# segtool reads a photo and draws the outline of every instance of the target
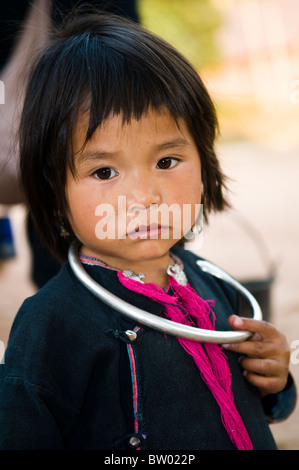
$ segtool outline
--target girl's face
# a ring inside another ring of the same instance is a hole
[[[75,234],[82,243],[82,252],[89,256],[96,257],[119,269],[140,269],[145,262],[169,263],[169,249],[189,231],[195,220],[201,201],[201,167],[199,154],[193,139],[184,121],[179,119],[179,128],[168,110],[160,113],[151,110],[139,120],[132,119],[129,123],[123,123],[121,114],[109,118],[97,129],[92,138],[83,149],[88,122],[88,116],[80,119],[74,133],[73,144],[75,155],[75,178],[69,169],[67,173],[66,192],[69,208],[69,220]]]

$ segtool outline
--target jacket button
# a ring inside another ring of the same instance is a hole
[[[132,436],[129,440],[129,444],[132,448],[136,448],[140,447],[141,443],[141,440],[136,436]]]
[[[135,332],[131,330],[127,330],[125,333],[128,338],[130,341],[134,341],[137,337],[137,336],[136,332]]]

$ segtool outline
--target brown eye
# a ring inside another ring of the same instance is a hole
[[[100,179],[105,180],[109,179],[117,175],[118,174],[113,168],[107,167],[105,168],[101,168],[95,171],[95,176]]]
[[[170,157],[165,157],[158,161],[157,167],[160,169],[167,169],[172,168],[176,164],[178,160],[174,158]]]

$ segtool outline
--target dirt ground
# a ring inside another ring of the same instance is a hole
[[[241,280],[257,280],[266,278],[273,264],[275,272],[275,280],[271,287],[271,320],[286,336],[292,351],[291,370],[297,384],[299,384],[299,277],[298,273],[299,257],[299,224],[298,211],[299,189],[298,179],[299,173],[298,149],[285,150],[243,142],[219,146],[219,153],[225,170],[231,179],[230,184],[231,191],[230,198],[234,210],[220,216],[211,217],[209,226],[204,226],[203,246],[197,252],[215,262]],[[29,272],[30,264],[30,255],[24,232],[24,207],[16,206],[10,209],[10,214],[13,225],[17,255],[14,259],[0,263],[0,339],[6,346],[10,327],[17,310],[24,298],[34,293],[35,289],[30,280]],[[272,425],[271,428],[279,448],[285,450],[299,450],[299,406],[285,423]]]

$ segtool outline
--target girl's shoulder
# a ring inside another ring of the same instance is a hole
[[[34,294],[30,297],[26,298],[20,308],[16,318],[17,319],[18,315],[29,315],[33,312],[36,317],[42,315],[44,321],[48,315],[55,315],[55,313],[63,312],[63,316],[68,316],[73,307],[77,305],[80,300],[80,287],[74,278],[73,279],[69,270],[67,262],[61,268],[59,272]]]
[[[82,324],[86,329],[95,327],[95,323],[105,325],[105,319],[110,318],[107,314],[105,304],[99,309],[95,298],[75,277],[72,273],[68,263],[65,263],[57,274],[49,281],[36,293],[32,296],[25,299],[18,312],[12,325],[11,334],[16,332],[19,328],[23,330],[26,326],[30,327],[30,334],[35,335],[48,335],[53,334],[57,335],[65,333],[68,331],[76,331],[76,327],[82,330]],[[97,315],[93,315],[96,310]]]

